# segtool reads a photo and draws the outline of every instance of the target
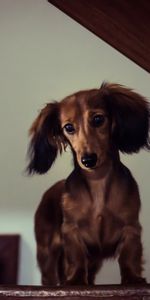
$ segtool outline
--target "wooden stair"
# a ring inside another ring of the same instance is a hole
[[[110,285],[98,285],[90,287],[55,287],[53,288],[37,286],[0,286],[0,300],[37,300],[41,299],[56,300],[96,300],[100,299],[109,300],[128,300],[126,299],[135,300],[150,300],[150,285],[138,286],[132,286]]]

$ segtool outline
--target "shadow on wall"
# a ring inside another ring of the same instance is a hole
[[[33,252],[31,248],[31,245],[28,244],[24,238],[21,238],[20,248],[19,273],[18,283],[21,284],[26,285],[30,285],[34,280],[33,263],[34,260],[35,262],[35,257],[33,257]]]

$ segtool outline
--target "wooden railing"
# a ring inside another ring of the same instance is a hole
[[[5,285],[13,284],[17,284],[18,275],[19,257],[19,253],[20,235],[18,234],[0,234],[0,284],[7,284]]]
[[[150,285],[138,286],[132,286],[110,285],[98,285],[91,287],[54,287],[54,288],[35,286],[0,286],[0,300],[29,300],[37,300],[41,299],[56,300],[60,299],[61,300],[96,300],[100,299],[111,300],[128,300],[126,299],[135,300],[150,300]]]
[[[91,31],[106,42],[129,58],[146,70],[150,73],[150,0],[127,0],[123,1],[119,0],[112,0],[114,1],[106,0],[101,1],[95,0],[52,0],[47,0],[52,4],[67,14],[83,26]]]

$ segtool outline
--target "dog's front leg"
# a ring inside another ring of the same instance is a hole
[[[86,252],[86,248],[81,236],[80,231],[77,225],[68,222],[64,222],[62,227],[63,237],[64,248],[64,252],[65,260],[64,258],[65,268],[65,284],[70,285],[75,285],[88,284],[88,266]]]
[[[119,260],[120,270],[121,274],[121,278],[122,284],[131,284],[146,283],[146,281],[142,276],[142,253],[141,234],[140,232],[141,230],[139,225],[137,229],[137,227],[127,226],[123,229],[123,240],[120,253]]]

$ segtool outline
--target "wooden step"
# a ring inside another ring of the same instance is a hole
[[[137,286],[132,286],[110,285],[98,285],[90,287],[54,287],[30,286],[3,286],[5,285],[0,286],[0,300],[31,300],[43,299],[48,300],[94,300],[102,299],[109,300],[128,300],[126,299],[135,300],[150,300],[150,286],[148,283],[147,285]]]

